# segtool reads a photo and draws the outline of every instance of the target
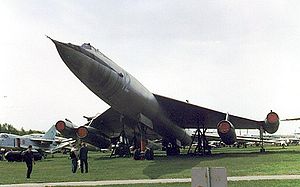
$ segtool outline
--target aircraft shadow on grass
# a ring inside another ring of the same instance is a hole
[[[166,175],[175,173],[179,173],[183,171],[191,168],[194,167],[200,163],[202,159],[198,159],[201,157],[192,157],[185,155],[181,155],[179,156],[174,156],[170,157],[162,156],[156,156],[155,158],[150,165],[149,165],[143,170],[143,174],[147,176],[151,179],[156,179],[161,177],[159,176]]]
[[[276,151],[268,151],[264,153],[257,152],[239,153],[219,153],[208,156],[202,157],[204,156],[195,156],[183,155],[170,157],[162,156],[156,156],[152,163],[143,170],[143,174],[147,176],[151,179],[155,179],[159,178],[164,175],[164,176],[168,176],[169,174],[173,174],[178,173],[178,177],[180,177],[180,173],[185,170],[189,170],[190,174],[192,168],[197,166],[197,167],[201,167],[201,165],[199,166],[199,164],[203,161],[208,161],[220,159],[225,158],[236,158],[243,157],[241,158],[258,157],[259,155],[266,154],[270,155],[275,154],[300,154],[300,152],[298,151],[290,150],[292,151],[284,151],[280,152]],[[206,168],[206,165],[202,166]]]

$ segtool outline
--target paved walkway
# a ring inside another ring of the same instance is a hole
[[[94,181],[72,182],[66,182],[44,183],[30,183],[18,184],[0,185],[0,187],[31,187],[62,186],[97,186],[95,185],[101,186],[105,185],[124,184],[141,184],[154,183],[152,184],[159,183],[191,183],[191,178],[183,178],[181,179],[150,179],[128,180],[116,180]],[[296,179],[300,179],[300,175],[271,175],[267,176],[244,176],[228,177],[228,181],[235,181],[254,180],[281,180]]]

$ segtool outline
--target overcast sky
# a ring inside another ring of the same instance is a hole
[[[54,45],[45,35],[60,41],[80,45],[85,42],[89,42],[134,76],[152,92],[184,101],[188,99],[193,104],[253,119],[264,120],[270,110],[277,112],[281,118],[300,117],[299,101],[300,91],[299,83],[300,77],[300,2],[285,0],[204,1],[166,1],[162,0],[152,1],[108,1],[74,0],[66,1],[30,0],[24,1],[0,0],[0,43],[1,64],[0,69],[0,123],[9,123],[18,128],[46,130],[60,119],[68,118],[76,124],[81,125],[85,122],[83,115],[91,116],[105,111],[109,106],[87,89],[71,72],[61,60]],[[281,125],[279,133],[292,133],[300,126],[300,122],[292,122]]]

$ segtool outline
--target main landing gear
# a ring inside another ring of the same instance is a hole
[[[114,157],[118,156],[119,157],[123,157],[130,156],[130,144],[128,139],[126,135],[124,129],[120,134],[120,136],[112,141],[112,146],[113,144],[112,150],[112,154],[111,152],[110,158],[114,156]]]
[[[141,152],[141,149],[139,148],[135,150],[133,154],[134,161],[135,160],[145,160],[143,159],[149,160],[153,160],[154,158],[154,153],[152,149],[148,148],[146,148],[144,152]]]
[[[141,124],[139,124],[140,129],[140,147],[135,150],[133,154],[133,158],[136,160],[145,160],[143,159],[149,160],[153,160],[154,158],[154,154],[153,149],[146,147],[147,142],[146,137],[146,132],[147,128]],[[138,147],[137,145],[136,147]]]
[[[166,155],[169,156],[173,156],[180,155],[180,147],[176,144],[176,140],[172,141],[166,140],[164,141],[163,142],[163,150],[167,151],[166,152]]]

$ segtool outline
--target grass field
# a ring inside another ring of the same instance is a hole
[[[167,157],[162,154],[155,157],[154,161],[136,161],[131,158],[110,158],[108,153],[91,152],[89,155],[90,172],[87,174],[75,173],[74,175],[71,171],[71,164],[68,155],[56,154],[53,158],[49,158],[37,162],[33,169],[32,177],[29,181],[25,179],[26,168],[25,163],[16,162],[12,163],[4,161],[0,161],[0,184],[36,182],[49,182],[72,181],[97,180],[132,179],[146,179],[169,178],[191,178],[191,167],[226,167],[228,176],[265,175],[300,174],[300,146],[291,146],[283,150],[281,147],[267,147],[268,152],[264,153],[259,153],[259,147],[241,148],[223,148],[214,150],[212,156],[206,157],[192,157],[184,155],[173,157]],[[282,182],[272,181],[253,181],[229,182],[230,186],[275,186]],[[292,186],[298,186],[293,183],[300,184],[300,180],[285,180],[284,184],[293,184]],[[184,186],[185,184],[162,184],[162,186]],[[161,186],[157,184],[149,186]],[[257,185],[264,183],[266,185]],[[190,186],[190,184],[186,184],[186,186]],[[120,185],[123,187],[127,185]]]
[[[300,180],[269,180],[263,181],[265,180],[261,181],[242,181],[234,182],[230,181],[228,184],[229,187],[299,187],[300,185]],[[191,183],[173,183],[171,184],[141,184],[131,185],[133,184],[127,185],[118,185],[104,186],[100,186],[103,187],[191,187]]]
[[[242,181],[234,182],[230,181],[228,184],[229,187],[299,187],[300,185],[300,180],[269,180],[263,181],[265,180],[261,181]],[[191,183],[173,183],[171,184],[141,184],[131,185],[133,184],[127,185],[118,185],[104,186],[100,186],[103,187],[191,187]]]

